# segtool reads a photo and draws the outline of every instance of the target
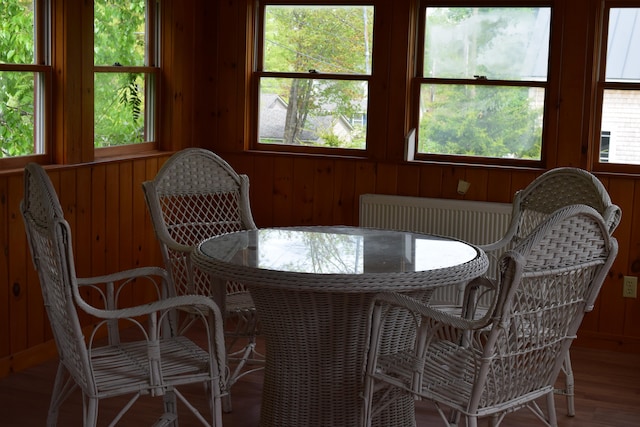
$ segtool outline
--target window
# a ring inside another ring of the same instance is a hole
[[[254,146],[264,149],[284,149],[290,151],[308,151],[365,150],[367,135],[366,121],[369,85],[372,69],[374,7],[367,5],[301,5],[263,2],[259,8],[258,45],[254,92],[258,101],[257,110],[258,123]]]
[[[640,8],[613,8],[605,7],[604,15],[605,29],[603,40],[601,64],[598,85],[598,105],[601,109],[599,118],[600,134],[600,144],[595,144],[599,150],[595,158],[599,159],[598,163],[607,165],[607,169],[615,168],[614,164],[627,164],[640,165],[640,55]]]
[[[0,0],[0,158],[8,158],[24,156],[41,155],[45,153],[47,145],[45,108],[50,92],[49,86],[51,69],[50,63],[49,2],[42,0]]]
[[[154,141],[155,137],[154,125],[156,80],[158,69],[158,49],[156,1],[138,0],[130,2],[111,0],[95,0],[94,5],[94,145],[98,148],[136,144]]]
[[[416,159],[460,160],[463,156],[467,162],[480,157],[483,163],[510,164],[540,163],[543,157],[542,144],[545,105],[547,94],[551,17],[551,7],[452,7],[438,6],[431,2],[422,2],[419,24],[417,77],[413,89],[417,135],[415,153]]]

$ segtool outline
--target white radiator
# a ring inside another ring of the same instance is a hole
[[[507,230],[511,217],[511,204],[459,200],[372,194],[362,194],[360,198],[360,226],[418,232],[453,237],[478,245],[491,243],[501,238]],[[439,289],[433,296],[433,303],[459,301],[461,296],[457,287]]]

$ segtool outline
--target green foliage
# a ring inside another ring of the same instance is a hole
[[[133,143],[144,142],[144,104],[142,97],[144,90],[144,74],[126,73],[95,73],[95,104],[94,139],[96,147],[106,147]]]
[[[94,98],[95,117],[94,126],[94,142],[96,147],[103,147],[144,142],[144,99],[145,75],[132,73],[97,73],[95,77]],[[99,0],[94,2],[94,61],[95,65],[138,66],[145,66],[145,24],[146,0],[141,0],[124,2],[117,0]]]
[[[528,88],[510,87],[454,85],[433,85],[436,87],[423,87],[423,92],[429,92],[430,102],[423,102],[427,108],[420,123],[420,141],[419,152],[428,153],[506,158],[540,159],[542,108],[532,108]]]
[[[34,59],[33,22],[33,2],[28,0],[0,0],[0,11],[2,11],[0,22],[0,57],[0,62],[19,64],[23,63],[32,64]]]
[[[0,157],[9,157],[34,154],[34,82],[33,73],[0,71]],[[0,62],[18,64],[33,64],[34,60],[33,25],[33,7],[32,2],[24,0],[0,0]]]
[[[544,89],[525,86],[513,86],[460,84],[450,81],[446,84],[423,84],[421,91],[419,142],[418,151],[422,153],[526,159],[540,159],[543,112]],[[535,55],[545,56],[549,50],[543,43],[548,34],[548,24],[543,15],[548,11],[536,8],[436,8],[428,8],[425,40],[424,75],[430,77],[448,79],[470,79],[481,76],[485,80],[510,80],[517,81],[546,79],[546,66],[540,71],[536,67]]]
[[[95,0],[94,5],[94,65],[114,65],[119,64],[125,66],[143,66],[145,57],[145,22],[146,0],[129,1],[115,0]]]
[[[97,73],[95,79],[95,145],[99,147],[144,142],[144,96],[145,78],[144,74],[118,73]],[[94,4],[95,11],[94,30],[94,64],[99,65],[145,66],[145,23],[146,1],[96,0]],[[34,128],[35,124],[34,107],[37,75],[32,72],[5,71],[0,73],[0,158],[35,154]],[[0,0],[0,62],[15,64],[34,64],[34,2],[30,0]]]

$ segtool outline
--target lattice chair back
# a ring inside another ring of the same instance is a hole
[[[528,235],[543,221],[558,209],[575,204],[583,204],[593,208],[602,215],[610,235],[619,224],[621,219],[621,210],[617,205],[613,204],[607,191],[599,179],[587,171],[582,169],[569,167],[562,167],[549,170],[537,178],[524,189],[517,192],[514,197],[511,223],[508,231],[499,243],[482,247],[489,252],[493,246],[507,246],[512,247]]]
[[[211,295],[208,276],[193,266],[190,257],[191,250],[204,239],[226,233],[256,228],[251,213],[249,201],[249,181],[246,176],[237,174],[227,162],[212,152],[204,149],[192,148],[180,151],[167,160],[153,180],[142,183],[148,207],[166,266],[171,272],[178,294],[192,294]],[[228,283],[227,293],[246,292],[243,286],[237,283]]]
[[[30,164],[25,167],[24,180],[24,198],[21,204],[21,210],[24,220],[33,262],[38,273],[45,306],[61,361],[67,368],[77,383],[81,384],[84,389],[95,388],[93,377],[89,371],[88,354],[73,298],[72,285],[75,276],[69,226],[64,218],[63,211],[54,188],[44,169],[34,164]]]

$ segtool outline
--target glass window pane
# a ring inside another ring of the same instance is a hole
[[[367,82],[311,79],[262,78],[260,87],[259,142],[268,143],[336,148],[364,149],[366,140],[366,121],[368,93]]]
[[[265,10],[264,37],[264,70],[275,72],[298,72],[307,73],[312,70],[323,73],[356,74],[371,74],[371,54],[373,35],[373,6],[267,6]]]
[[[34,64],[34,4],[32,0],[0,0],[0,62],[4,63],[21,64]]]
[[[0,71],[0,157],[12,157],[36,154],[40,154],[42,150],[36,150],[34,140],[34,73],[22,72],[12,72]]]
[[[144,110],[145,102],[144,96],[145,74],[141,73],[95,73],[95,117],[94,140],[96,148],[144,142],[145,138],[145,114]]]
[[[104,65],[145,66],[145,32],[146,0],[127,1],[113,0],[95,0],[94,5],[94,65]]]
[[[427,7],[426,12],[426,19],[424,63],[424,77],[447,78],[464,78],[469,79],[480,76],[490,79],[540,81],[547,81],[550,25],[550,8],[527,8]]]
[[[634,90],[605,90],[604,92],[602,112],[600,158],[610,163],[640,164],[640,91]]]
[[[541,160],[541,148],[543,111],[545,91],[541,88],[475,85],[451,85],[423,84],[421,90],[418,153],[525,159]]]
[[[606,68],[606,81],[627,82],[640,82],[640,49],[640,8],[625,8],[623,9],[611,9],[610,14],[608,32]]]

